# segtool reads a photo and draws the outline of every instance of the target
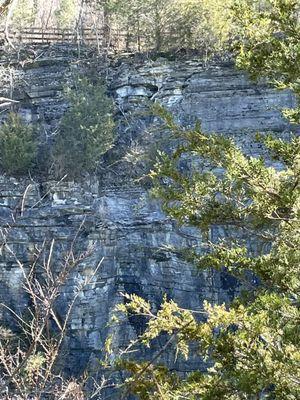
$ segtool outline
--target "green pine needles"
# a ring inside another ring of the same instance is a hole
[[[15,113],[10,113],[7,119],[0,127],[0,166],[2,171],[10,175],[24,175],[32,168],[36,158],[37,150],[37,144],[34,129],[31,125],[24,123],[19,115]]]
[[[79,177],[86,172],[95,172],[101,157],[106,152],[112,147],[115,137],[115,125],[113,119],[114,108],[112,99],[107,96],[105,85],[99,82],[95,83],[84,77],[75,79],[74,88],[66,90],[66,97],[69,103],[69,107],[62,118],[60,126],[60,130],[55,142],[53,153],[54,166],[57,175],[67,174],[69,178]]]
[[[187,359],[190,355],[190,347],[196,343],[199,355],[214,364],[205,374],[197,372],[183,378],[157,364],[159,359],[152,363],[138,363],[126,360],[117,364],[131,373],[127,381],[131,391],[142,399],[210,400],[223,399],[265,399],[296,400],[300,395],[300,320],[299,305],[300,283],[299,265],[300,257],[300,140],[294,136],[291,142],[281,146],[281,140],[266,135],[264,143],[273,159],[281,162],[283,169],[277,170],[269,166],[264,159],[246,156],[230,139],[217,135],[205,135],[200,128],[190,131],[185,131],[170,123],[170,117],[161,109],[160,114],[173,134],[185,142],[170,156],[162,154],[151,175],[155,183],[155,195],[162,200],[164,210],[180,223],[196,227],[206,234],[214,227],[221,226],[226,235],[213,242],[207,240],[205,252],[199,255],[199,249],[186,251],[186,257],[201,269],[225,270],[238,279],[246,293],[228,306],[204,304],[203,314],[208,318],[206,323],[199,323],[193,313],[166,299],[157,313],[152,312],[151,305],[136,296],[128,296],[127,302],[116,309],[129,315],[134,313],[148,317],[148,326],[137,343],[150,347],[154,339],[167,334],[171,341],[168,349],[175,348],[175,353]],[[189,154],[206,162],[202,170],[199,162],[195,170],[182,172],[179,167],[179,160]],[[259,279],[260,285],[253,283],[254,276]],[[279,145],[283,152],[278,151]]]
[[[170,155],[161,153],[151,175],[155,185],[154,193],[162,202],[164,211],[180,223],[198,228],[207,239],[202,249],[183,253],[201,269],[225,270],[239,280],[244,293],[230,304],[212,305],[205,302],[203,308],[204,322],[200,322],[193,312],[185,309],[165,298],[158,312],[153,312],[149,303],[135,295],[126,296],[126,301],[117,307],[117,311],[129,315],[136,314],[148,319],[147,327],[138,340],[129,345],[130,355],[137,345],[151,347],[153,340],[167,336],[165,351],[173,348],[176,355],[189,359],[190,349],[196,346],[199,356],[212,364],[204,374],[201,370],[182,376],[160,365],[160,351],[148,362],[136,362],[128,356],[117,358],[117,367],[129,371],[129,376],[125,383],[125,394],[132,392],[142,400],[253,400],[258,399],[281,400],[296,400],[300,398],[300,143],[300,137],[291,134],[288,141],[277,135],[257,135],[265,149],[265,157],[252,157],[245,154],[230,138],[219,135],[202,133],[200,125],[189,131],[178,127],[168,113],[159,106],[155,106],[155,114],[160,116],[171,133],[182,144]],[[299,1],[290,0],[270,0],[262,2],[250,1],[236,2],[236,20],[240,25],[238,64],[257,78],[266,77],[278,88],[291,89],[299,101],[300,57]],[[300,124],[300,106],[284,112],[292,124]],[[189,170],[182,171],[179,164],[182,158],[191,160]],[[209,240],[211,230],[221,227],[218,239]],[[274,160],[277,168],[270,166],[270,160]],[[109,346],[113,349],[113,337]]]
[[[95,173],[101,156],[112,147],[115,137],[115,125],[113,119],[114,108],[113,101],[106,95],[106,88],[103,83],[93,82],[84,77],[75,79],[74,88],[66,90],[65,94],[70,106],[62,117],[59,132],[53,145],[52,156],[53,169],[47,173],[52,173],[54,168],[56,176],[66,175],[71,179],[82,177],[86,172]],[[42,166],[35,165],[37,158],[37,130],[35,126],[25,123],[18,114],[12,112],[0,127],[0,168],[9,175],[25,175],[34,165],[36,173]]]

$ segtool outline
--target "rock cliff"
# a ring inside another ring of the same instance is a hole
[[[204,299],[215,302],[224,302],[233,297],[237,289],[234,280],[226,275],[200,271],[185,262],[176,249],[198,245],[202,242],[200,233],[186,227],[179,227],[162,212],[158,202],[150,197],[145,182],[139,179],[153,161],[154,147],[167,145],[162,134],[152,129],[153,118],[146,113],[150,101],[158,101],[167,107],[182,125],[192,125],[199,119],[205,131],[222,132],[233,137],[250,154],[258,155],[263,150],[252,140],[257,131],[283,131],[288,128],[279,111],[282,107],[293,106],[294,99],[289,92],[276,92],[264,84],[255,84],[231,65],[204,65],[198,60],[169,61],[165,59],[142,61],[125,60],[109,64],[97,59],[87,61],[79,66],[72,54],[61,53],[61,58],[46,49],[33,63],[11,65],[3,62],[1,68],[3,85],[0,95],[12,94],[19,102],[18,111],[29,121],[40,121],[44,128],[41,142],[48,143],[55,132],[66,105],[62,95],[62,87],[74,69],[105,75],[117,108],[118,136],[115,146],[101,162],[99,175],[78,183],[63,181],[59,183],[44,181],[40,179],[18,179],[0,176],[0,219],[2,226],[10,222],[9,241],[23,262],[28,262],[29,250],[47,239],[55,238],[57,252],[71,243],[80,224],[84,219],[84,225],[78,236],[77,246],[81,251],[93,244],[96,250],[71,274],[58,307],[58,312],[62,317],[77,285],[87,276],[103,257],[103,263],[92,283],[86,287],[80,295],[73,310],[65,346],[65,371],[75,374],[95,367],[110,329],[107,325],[115,305],[124,300],[120,293],[136,293],[158,306],[164,294],[173,299],[183,307],[200,310]],[[22,277],[18,265],[7,255],[2,254],[0,261],[0,302],[7,302],[15,311],[23,311],[28,301],[22,289]],[[141,323],[132,317],[116,329],[117,347],[125,344],[141,330]],[[181,372],[198,367],[199,360],[175,361],[167,353],[162,358]],[[10,317],[0,308],[0,318]]]

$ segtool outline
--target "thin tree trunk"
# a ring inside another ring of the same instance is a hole
[[[10,39],[9,34],[9,25],[11,21],[15,9],[16,9],[18,2],[18,0],[12,0],[8,6],[8,10],[6,19],[5,24],[5,38],[7,42],[11,47],[15,49],[15,47]]]

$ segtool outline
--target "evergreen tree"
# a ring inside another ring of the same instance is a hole
[[[33,165],[36,158],[37,150],[37,143],[32,126],[24,123],[19,115],[14,113],[10,113],[7,119],[0,127],[0,165],[2,170],[10,175],[15,175],[26,174]]]
[[[215,400],[220,399],[241,400],[258,399],[295,400],[300,398],[300,320],[299,305],[300,283],[300,138],[291,134],[288,141],[275,134],[257,135],[266,149],[266,156],[257,158],[246,155],[230,138],[219,135],[202,133],[200,125],[189,131],[178,127],[164,110],[157,106],[156,110],[176,139],[182,143],[171,156],[162,154],[151,175],[156,184],[155,193],[162,200],[165,211],[180,223],[196,227],[209,237],[212,227],[221,226],[227,234],[215,241],[206,243],[206,251],[186,251],[185,255],[200,268],[224,269],[239,280],[244,293],[231,304],[215,305],[204,303],[205,322],[200,322],[193,313],[166,299],[157,313],[153,313],[149,303],[134,295],[128,296],[126,302],[118,307],[118,311],[148,317],[148,324],[138,343],[150,347],[153,340],[163,335],[169,335],[167,345],[174,345],[177,353],[188,359],[191,344],[197,344],[199,355],[212,363],[206,373],[196,371],[183,378],[159,364],[159,353],[149,362],[140,363],[127,359],[117,362],[131,374],[126,383],[128,389],[142,399],[182,400],[187,399]],[[240,29],[237,47],[239,51],[237,63],[257,78],[266,77],[278,87],[292,89],[299,100],[300,46],[299,2],[292,0],[268,0],[258,7],[258,2],[246,1],[235,6],[234,11]],[[300,106],[292,110],[285,110],[285,115],[293,123],[300,123]],[[187,172],[179,168],[181,159],[188,156],[198,161]],[[276,161],[277,168],[270,166],[270,159]]]
[[[54,144],[53,158],[57,174],[67,174],[71,178],[77,177],[86,172],[94,172],[99,162],[100,158],[113,144],[115,136],[115,127],[113,119],[113,101],[106,95],[106,87],[101,83],[92,82],[85,78],[77,78],[73,89],[67,89],[66,93],[66,97],[69,103],[69,108],[62,117],[59,133]]]

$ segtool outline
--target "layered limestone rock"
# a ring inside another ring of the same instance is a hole
[[[59,183],[28,179],[18,180],[4,176],[0,177],[0,215],[2,227],[9,222],[9,242],[24,264],[30,263],[30,249],[48,239],[55,238],[57,258],[62,248],[68,248],[80,225],[84,221],[76,243],[77,251],[84,251],[94,245],[94,252],[72,272],[57,307],[58,314],[63,318],[69,301],[80,283],[91,274],[96,265],[103,259],[101,267],[92,281],[79,295],[71,316],[68,333],[64,347],[65,371],[76,374],[95,367],[101,355],[105,340],[113,328],[116,335],[115,346],[123,346],[141,331],[144,322],[134,318],[126,319],[117,329],[107,326],[115,305],[124,300],[120,293],[135,293],[151,301],[157,308],[165,294],[184,307],[200,311],[204,299],[215,302],[229,301],[235,294],[237,289],[234,280],[226,275],[196,270],[182,258],[178,249],[201,245],[201,234],[190,228],[179,227],[162,212],[158,203],[148,194],[147,181],[139,179],[147,170],[153,161],[155,146],[169,147],[164,134],[152,128],[155,119],[147,113],[150,102],[157,101],[167,107],[181,124],[189,126],[200,120],[205,131],[222,132],[233,137],[251,155],[261,154],[262,150],[253,139],[257,131],[283,131],[289,128],[279,112],[280,108],[293,106],[294,100],[290,92],[277,92],[262,84],[255,84],[231,65],[218,65],[204,66],[199,60],[175,61],[161,59],[154,61],[135,62],[127,60],[109,65],[91,59],[82,69],[106,76],[110,93],[116,101],[116,117],[119,125],[117,143],[101,162],[99,175],[78,183],[63,181]],[[14,98],[20,100],[18,111],[30,121],[40,121],[44,127],[43,142],[51,142],[52,134],[57,134],[59,119],[66,107],[62,94],[62,88],[78,65],[70,55],[57,61],[48,53],[25,67],[15,65],[13,72],[18,79],[14,87],[4,86],[2,96],[12,90]],[[21,312],[29,302],[22,288],[22,275],[16,262],[8,255],[2,254],[0,262],[0,301],[10,304],[15,311]],[[183,372],[199,367],[199,359],[175,360],[166,352],[160,360]],[[0,317],[9,318],[0,308]]]

